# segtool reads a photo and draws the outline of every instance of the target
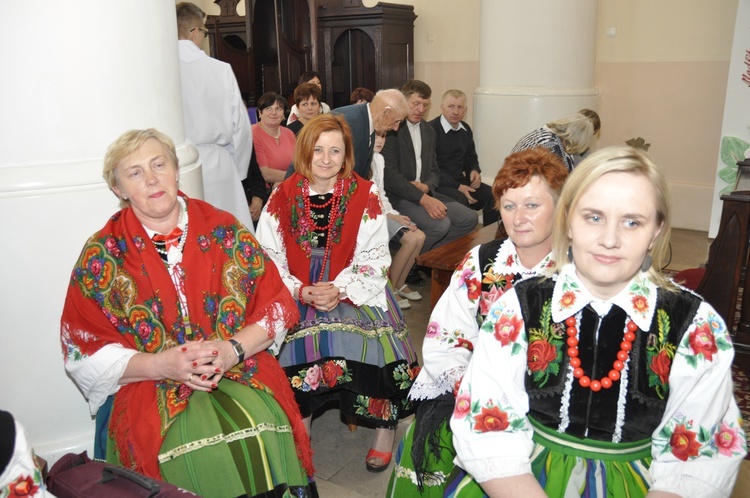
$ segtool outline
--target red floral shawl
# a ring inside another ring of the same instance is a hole
[[[283,241],[290,272],[306,286],[311,284],[309,277],[310,269],[310,246],[308,241],[309,233],[305,223],[303,188],[304,177],[298,173],[294,173],[278,187],[278,191],[270,198],[267,209],[269,213],[279,219],[278,232]],[[366,209],[368,217],[375,218],[382,213],[378,194],[370,194],[371,183],[353,172],[350,176],[344,179],[343,192],[339,208],[339,216],[332,229],[331,238],[332,245],[330,253],[329,268],[329,280],[333,280],[338,274],[350,264],[354,256],[359,227]]]
[[[143,352],[157,352],[193,339],[227,340],[246,325],[266,317],[283,320],[287,329],[299,320],[295,302],[282,282],[275,266],[260,248],[253,236],[229,214],[199,200],[186,198],[189,221],[182,262],[190,326],[185,328],[177,294],[165,264],[131,208],[116,213],[105,226],[88,240],[72,273],[61,321],[63,354],[66,362],[93,354],[105,345],[114,343]],[[186,408],[192,391],[182,383],[166,380],[139,382],[125,385],[116,393],[109,426],[122,464],[152,477],[160,477],[157,457],[164,435],[176,416]],[[285,375],[275,358],[264,350],[226,373],[226,377],[251,387],[270,390],[290,419],[299,455],[308,473],[312,475],[311,449],[296,402]]]

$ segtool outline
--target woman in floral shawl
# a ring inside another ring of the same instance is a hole
[[[66,368],[88,399],[92,413],[97,413],[99,457],[193,491],[202,496],[313,496],[308,476],[313,474],[308,437],[283,371],[269,350],[277,349],[287,330],[298,318],[297,310],[276,269],[249,232],[231,215],[178,192],[178,164],[172,140],[154,129],[128,131],[110,146],[105,158],[104,177],[124,207],[88,240],[73,270],[61,322],[61,337]]]
[[[507,236],[473,248],[454,272],[451,282],[432,312],[423,345],[423,366],[408,396],[417,406],[416,417],[399,445],[388,494],[393,497],[407,496],[442,497],[448,476],[453,471],[455,454],[449,422],[455,402],[455,391],[467,367],[479,332],[479,328],[492,304],[521,278],[538,274],[551,267],[552,223],[556,201],[569,173],[558,156],[541,147],[512,154],[506,158],[493,183],[492,190]]]
[[[596,152],[582,162],[568,178],[557,205],[553,234],[554,276],[525,279],[495,302],[480,330],[471,361],[461,383],[451,423],[459,466],[449,480],[446,496],[601,497],[730,497],[747,446],[733,392],[731,366],[734,352],[726,325],[709,304],[658,273],[668,249],[670,228],[668,186],[663,175],[644,152],[628,147],[615,147]]]
[[[398,420],[412,412],[406,396],[416,373],[416,358],[402,314],[387,283],[390,258],[386,220],[376,187],[353,172],[353,150],[350,129],[343,117],[325,113],[310,120],[298,135],[294,161],[295,172],[275,190],[261,215],[258,228],[259,241],[277,266],[287,287],[297,299],[302,321],[287,335],[278,359],[285,368],[307,424],[313,412],[331,399],[337,401],[343,415],[356,418],[376,426],[376,436],[365,465],[372,472],[385,471],[390,461],[395,430]]]

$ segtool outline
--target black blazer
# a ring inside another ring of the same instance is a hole
[[[388,197],[401,198],[418,204],[424,193],[409,182],[416,180],[429,186],[432,196],[439,183],[440,173],[436,160],[435,144],[435,134],[433,129],[424,119],[419,125],[421,137],[421,154],[422,166],[420,178],[416,179],[416,158],[413,142],[405,120],[400,126],[397,132],[388,134],[382,153],[385,165],[384,170],[384,185]]]

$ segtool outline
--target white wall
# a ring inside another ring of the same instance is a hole
[[[0,408],[8,410],[24,425],[37,452],[52,462],[67,450],[81,451],[92,446],[94,426],[86,402],[64,370],[59,335],[59,322],[71,270],[86,239],[118,209],[116,196],[109,192],[102,178],[102,159],[108,145],[127,129],[155,127],[169,134],[177,143],[182,162],[181,184],[188,193],[200,193],[201,179],[194,148],[184,143],[174,7],[172,0],[79,0],[73,9],[69,2],[44,2],[43,8],[36,2],[4,2],[4,13],[12,21],[0,33],[0,58],[4,66],[0,110],[0,231],[4,236],[0,249],[0,303],[2,354],[0,365]]]

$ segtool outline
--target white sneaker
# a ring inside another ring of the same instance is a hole
[[[397,301],[401,309],[407,309],[411,308],[411,305],[408,299],[402,299]]]
[[[397,296],[410,300],[415,301],[423,299],[421,295],[418,291],[407,292],[409,293],[403,291],[407,286],[406,284],[396,291]]]

